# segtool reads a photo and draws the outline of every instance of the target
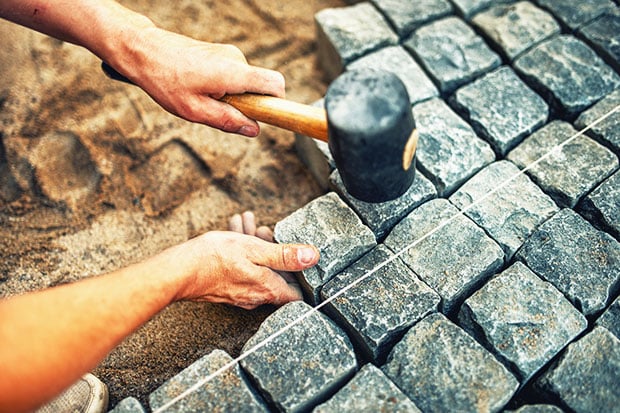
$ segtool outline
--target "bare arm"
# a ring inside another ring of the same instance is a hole
[[[217,100],[225,94],[252,92],[284,97],[284,78],[279,72],[248,65],[242,52],[234,46],[199,41],[158,28],[146,17],[130,10],[111,0],[0,0],[0,17],[34,29],[60,39],[85,47],[143,89],[166,110],[187,120],[206,124],[228,132],[239,133],[248,136],[256,136],[259,132],[259,124],[245,116],[231,106]]]
[[[313,265],[318,261],[318,252],[313,247],[273,244],[252,236],[228,232],[210,232],[167,250],[145,261],[105,275],[91,278],[76,283],[0,301],[0,411],[19,411],[31,409],[49,400],[95,366],[124,338],[169,304],[179,300],[206,300],[211,302],[228,303],[250,309],[264,303],[280,304],[301,298],[296,290],[287,285],[286,281],[272,270],[298,271]]]

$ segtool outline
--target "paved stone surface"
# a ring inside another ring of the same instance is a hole
[[[114,409],[110,410],[109,413],[146,413],[146,411],[139,401],[133,397],[129,397],[124,399],[115,406]]]
[[[445,16],[453,10],[451,3],[447,0],[420,0],[413,2],[404,2],[400,0],[371,0],[372,3],[385,15],[387,19],[395,29],[400,38],[403,38],[410,34],[413,30],[428,22]]]
[[[413,114],[420,136],[416,154],[417,160],[417,166],[431,181],[435,186],[439,196],[446,196],[450,194],[471,176],[488,164],[495,160],[495,155],[489,144],[477,137],[474,131],[466,122],[453,112],[445,102],[439,99],[433,99],[413,107]]]
[[[560,206],[574,207],[584,196],[615,171],[619,166],[618,158],[609,150],[583,134],[577,136],[577,131],[568,123],[561,121],[554,121],[530,136],[521,144],[508,154],[506,158],[522,169],[528,167],[526,173]]]
[[[421,412],[410,399],[409,399],[387,378],[383,372],[370,363],[363,366],[353,379],[328,401],[318,406],[313,411],[313,413],[354,412],[389,412],[416,413]]]
[[[475,33],[463,20],[455,17],[448,17],[428,24],[415,31],[403,44],[422,64],[443,93],[449,93],[465,83],[470,81],[482,74],[499,66],[501,62],[500,57],[488,47],[482,38]]]
[[[436,197],[437,193],[432,183],[417,170],[413,183],[407,192],[394,200],[381,203],[370,203],[358,200],[349,194],[344,185],[337,170],[332,173],[330,179],[331,185],[359,216],[362,220],[373,232],[378,240],[382,240],[394,226],[400,220],[416,207],[429,200]]]
[[[577,2],[566,2],[562,0],[536,0],[539,5],[553,12],[553,14],[569,28],[574,30],[598,17],[608,10],[612,10],[615,6],[611,0],[592,0]]]
[[[271,340],[241,361],[242,368],[247,371],[263,394],[280,410],[289,412],[306,411],[332,396],[357,370],[357,363],[352,345],[344,332],[325,316],[318,312],[309,313],[312,307],[302,302],[298,301],[284,305],[266,319],[257,332],[244,346],[243,353],[256,346],[268,337],[286,326],[293,326]],[[306,316],[299,323],[291,324],[302,316]]]
[[[499,161],[488,166],[473,177],[448,199],[460,209],[465,210],[465,214],[488,233],[503,249],[509,260],[537,227],[559,210],[553,200],[548,196],[512,163],[507,161]]]
[[[324,9],[315,14],[317,25],[318,60],[329,77],[333,79],[342,72],[347,64],[369,52],[398,43],[398,36],[394,33],[385,19],[377,9],[368,2],[364,2],[349,7]]]
[[[465,301],[459,313],[459,323],[489,349],[513,371],[524,385],[540,369],[587,327],[587,319],[575,309],[553,285],[543,281],[523,264],[517,262],[489,282]]]
[[[591,127],[586,133],[602,144],[608,147],[618,155],[620,155],[620,89],[617,89],[595,105],[580,115],[575,122],[575,126],[580,130],[590,125],[605,115],[609,114],[608,117]]]
[[[305,243],[314,245],[320,250],[321,256],[319,263],[315,266],[302,272],[300,281],[314,303],[318,302],[320,287],[334,275],[359,258],[375,246],[376,242],[374,235],[370,229],[362,224],[360,219],[336,194],[332,192],[314,200],[276,224],[274,232],[274,239],[280,243]]]
[[[570,209],[563,209],[543,224],[539,228],[524,244],[522,248],[517,252],[516,257],[521,260],[538,275],[555,286],[587,317],[603,311],[617,293],[620,286],[620,244],[608,234],[597,230],[581,217]]]
[[[596,324],[607,329],[618,338],[620,338],[620,297],[618,297],[608,308],[601,316],[596,322]]]
[[[586,40],[616,71],[620,71],[620,9],[616,8],[611,12],[607,13],[580,29],[580,33]]]
[[[495,5],[499,3],[507,3],[513,0],[452,0],[457,10],[461,15],[466,17],[470,17],[474,14],[491,6]]]
[[[248,385],[247,380],[236,362],[230,369],[208,381],[190,394],[164,409],[168,412],[188,412],[213,411],[217,408],[219,411],[262,412],[268,411],[265,405]],[[149,396],[149,404],[151,409],[156,410],[164,407],[176,397],[191,387],[200,380],[212,374],[234,360],[227,353],[221,350],[216,350],[203,357],[163,384]]]
[[[347,66],[347,70],[355,70],[369,68],[384,70],[393,72],[402,80],[405,85],[411,101],[414,104],[438,96],[438,90],[419,65],[405,49],[401,46],[390,46],[368,54],[356,60]]]
[[[478,135],[487,140],[498,154],[503,156],[526,136],[543,125],[547,121],[548,113],[548,107],[544,100],[521,81],[511,68],[504,66],[457,90],[453,97],[452,102],[458,112],[464,116],[474,128]],[[495,105],[497,101],[502,101],[502,105]]]
[[[617,239],[620,240],[620,172],[617,172],[604,182],[587,196],[583,200],[579,207],[579,212],[586,217],[592,223],[600,229],[607,231]]]
[[[487,39],[498,48],[507,60],[512,61],[522,53],[546,39],[560,33],[560,27],[552,15],[537,7],[529,1],[521,1],[515,4],[499,5],[491,8],[474,16],[472,23],[482,30]]]
[[[350,336],[362,349],[362,353],[374,362],[382,362],[393,345],[402,335],[406,329],[430,313],[436,311],[440,298],[434,291],[425,284],[399,259],[394,257],[387,247],[380,245],[336,276],[326,284],[321,293],[323,300],[332,299],[327,307],[332,318],[347,330]],[[349,287],[363,277],[367,278],[353,286]],[[337,298],[331,298],[338,294]],[[345,292],[340,292],[348,288]]]
[[[620,378],[620,340],[602,327],[596,327],[593,331],[568,347],[556,365],[541,377],[538,383],[540,387],[556,396],[571,410],[577,412],[606,412],[617,411],[620,404],[620,393],[617,388]]]
[[[554,405],[546,404],[537,404],[535,405],[525,405],[515,410],[506,410],[506,413],[563,413],[562,409]]]
[[[620,85],[620,77],[589,47],[581,41],[570,35],[562,35],[553,38],[541,44],[523,55],[515,61],[514,68],[528,83],[549,102],[557,115],[565,119],[573,118],[581,111],[595,103]]]
[[[396,345],[383,369],[387,376],[423,411],[463,411],[492,412],[499,411],[510,399],[518,387],[518,383],[514,376],[487,351],[469,335],[440,314],[436,313],[429,316],[411,328],[402,341]]]
[[[469,295],[480,286],[504,264],[504,254],[502,249],[468,218],[463,215],[445,199],[430,200],[416,209],[400,222],[387,237],[384,244],[397,254],[406,247],[408,252],[401,254],[401,259],[426,283],[442,297],[441,311],[449,315]]]

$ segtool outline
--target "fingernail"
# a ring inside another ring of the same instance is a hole
[[[257,136],[259,132],[258,128],[257,128],[253,126],[249,126],[245,125],[247,126],[243,126],[237,130],[237,133],[249,137],[255,137]]]
[[[312,248],[306,247],[302,247],[297,250],[298,261],[303,265],[309,265],[315,261],[316,257],[316,250]]]

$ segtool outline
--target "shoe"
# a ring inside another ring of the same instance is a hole
[[[56,398],[36,411],[36,413],[101,413],[107,411],[108,403],[108,393],[107,386],[92,374],[88,373]]]

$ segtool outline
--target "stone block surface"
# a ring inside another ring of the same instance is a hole
[[[617,156],[609,150],[583,134],[577,136],[577,131],[568,123],[561,121],[554,121],[526,138],[522,143],[509,153],[506,158],[514,163],[521,169],[527,168],[526,173],[560,206],[573,207],[589,192],[618,169],[619,163]]]
[[[399,257],[422,279],[442,297],[441,309],[446,315],[455,310],[460,303],[500,268],[504,262],[504,254],[501,248],[468,218],[461,214],[457,208],[444,199],[436,199],[428,202],[417,208],[399,223],[386,238],[384,244],[397,254],[404,249],[408,250]]]
[[[558,407],[554,405],[548,404],[534,404],[530,405],[524,405],[515,410],[506,410],[505,413],[563,413],[563,410]]]
[[[537,386],[555,395],[569,410],[577,412],[606,412],[617,411],[620,404],[620,394],[617,387],[620,382],[620,340],[608,331],[602,327],[595,327],[593,331],[589,333],[578,341],[568,346],[556,365],[545,373],[537,382]]]
[[[545,280],[550,282],[557,288],[586,316],[594,315],[603,311],[618,291],[620,284],[620,244],[608,234],[597,230],[571,209],[563,209],[539,227],[516,254],[517,259],[522,261],[537,274]]]
[[[602,144],[606,146],[620,156],[620,89],[617,89],[611,93],[592,107],[581,114],[575,121],[575,126],[580,130],[591,125],[599,119],[607,115],[605,119],[593,125],[586,133]]]
[[[345,7],[323,9],[315,14],[315,19],[317,30],[317,59],[324,69],[328,77],[332,79],[342,72],[347,64],[367,53],[398,43],[398,36],[394,33],[381,13],[369,2],[364,2]]]
[[[451,0],[454,4],[457,11],[463,16],[467,18],[471,17],[474,14],[489,7],[493,6],[499,3],[508,3],[513,0]]]
[[[620,86],[620,77],[589,47],[585,43],[570,35],[560,35],[542,43],[524,54],[515,61],[514,68],[530,85],[550,103],[557,116],[566,119],[571,119],[615,89]]]
[[[446,103],[439,99],[433,99],[413,107],[413,114],[420,136],[416,154],[417,160],[417,166],[431,181],[435,186],[439,196],[446,196],[450,194],[471,176],[488,164],[495,160],[495,155],[489,144],[476,136],[475,132],[465,121],[452,111]]]
[[[620,71],[620,8],[616,8],[611,12],[606,13],[600,17],[580,29],[580,33],[586,40],[616,71]]]
[[[459,323],[464,328],[498,357],[521,380],[521,384],[528,382],[533,375],[547,363],[587,327],[587,319],[575,309],[553,285],[543,281],[523,264],[517,261],[516,263],[491,280],[465,301],[459,313]]]
[[[410,34],[413,30],[430,21],[446,16],[452,12],[452,4],[447,0],[421,0],[410,2],[404,2],[400,0],[371,0],[372,3],[383,13],[394,28],[399,37],[403,38]]]
[[[387,247],[380,245],[325,284],[321,294],[324,300],[331,300],[327,306],[331,317],[345,329],[362,350],[364,356],[375,362],[382,362],[393,345],[402,335],[406,329],[430,313],[436,311],[440,298],[434,291],[425,284],[399,259],[394,257]]]
[[[146,413],[146,411],[139,401],[133,397],[127,397],[121,401],[111,410],[107,413]]]
[[[510,67],[504,66],[457,90],[452,99],[453,106],[467,119],[479,136],[488,141],[499,155],[503,156],[526,136],[543,125],[547,120],[549,109],[544,100],[527,86],[514,72]],[[501,106],[496,104],[502,102]]]
[[[197,383],[233,361],[232,357],[222,350],[215,350],[200,359],[166,382],[149,395],[149,407],[154,410],[165,408],[165,412],[211,411],[268,412],[267,407],[250,386],[245,376],[237,363],[222,373],[214,376],[212,380],[207,381],[195,390],[172,404],[173,400]]]
[[[353,348],[345,333],[326,317],[303,302],[297,301],[282,306],[264,321],[255,335],[250,338],[243,348],[243,354],[263,343],[263,344],[241,361],[242,368],[250,375],[264,396],[280,410],[290,412],[307,411],[332,396],[357,371],[357,362]],[[288,329],[273,337],[275,333],[279,332],[284,328]]]
[[[419,413],[420,411],[411,400],[401,392],[395,384],[390,381],[380,369],[369,363],[362,367],[350,382],[346,385],[328,401],[316,407],[312,413],[351,412],[384,412]]]
[[[410,99],[413,104],[438,96],[438,90],[419,65],[405,49],[401,46],[390,46],[368,54],[354,61],[346,67],[349,70],[354,70],[370,68],[394,72],[403,82],[407,90]]]
[[[503,249],[509,260],[514,254],[537,227],[559,210],[551,198],[547,195],[513,164],[507,161],[499,161],[486,167],[468,181],[448,199],[489,234]]]
[[[320,250],[321,256],[319,263],[315,267],[302,271],[300,282],[314,303],[318,302],[320,287],[334,275],[359,258],[375,246],[376,242],[374,235],[370,229],[363,224],[358,216],[340,199],[336,193],[332,192],[315,199],[276,224],[274,231],[274,239],[280,243],[297,243],[312,244]]]
[[[560,27],[552,15],[534,5],[528,1],[521,1],[514,4],[496,6],[478,14],[472,19],[472,23],[476,25],[496,48],[511,62],[524,52],[548,38],[560,33]]]
[[[585,197],[579,206],[579,212],[597,227],[613,235],[616,239],[620,240],[620,172],[617,172],[609,178],[593,191]]]
[[[615,8],[615,6],[612,0],[592,0],[576,2],[568,2],[561,0],[535,0],[539,5],[549,10],[566,26],[570,29],[574,30],[600,16],[606,12]]]
[[[436,197],[437,193],[432,183],[418,171],[409,190],[399,197],[393,200],[381,203],[370,203],[359,200],[349,194],[343,183],[338,171],[337,170],[332,173],[330,180],[331,185],[359,216],[364,224],[368,226],[373,232],[378,240],[383,239],[392,228],[398,222],[412,210],[423,203],[431,199]]]
[[[608,330],[617,337],[620,338],[620,296],[613,301],[613,302],[601,316],[596,320],[596,325],[606,328]]]
[[[411,328],[402,340],[395,346],[382,370],[422,411],[462,411],[493,412],[500,411],[510,399],[518,387],[518,383],[514,376],[486,350],[469,335],[442,315],[435,312]]]
[[[421,63],[438,86],[442,93],[448,93],[486,72],[498,67],[501,63],[499,56],[489,48],[482,38],[475,33],[464,21],[456,17],[447,17],[421,27],[405,40],[403,44]]]

